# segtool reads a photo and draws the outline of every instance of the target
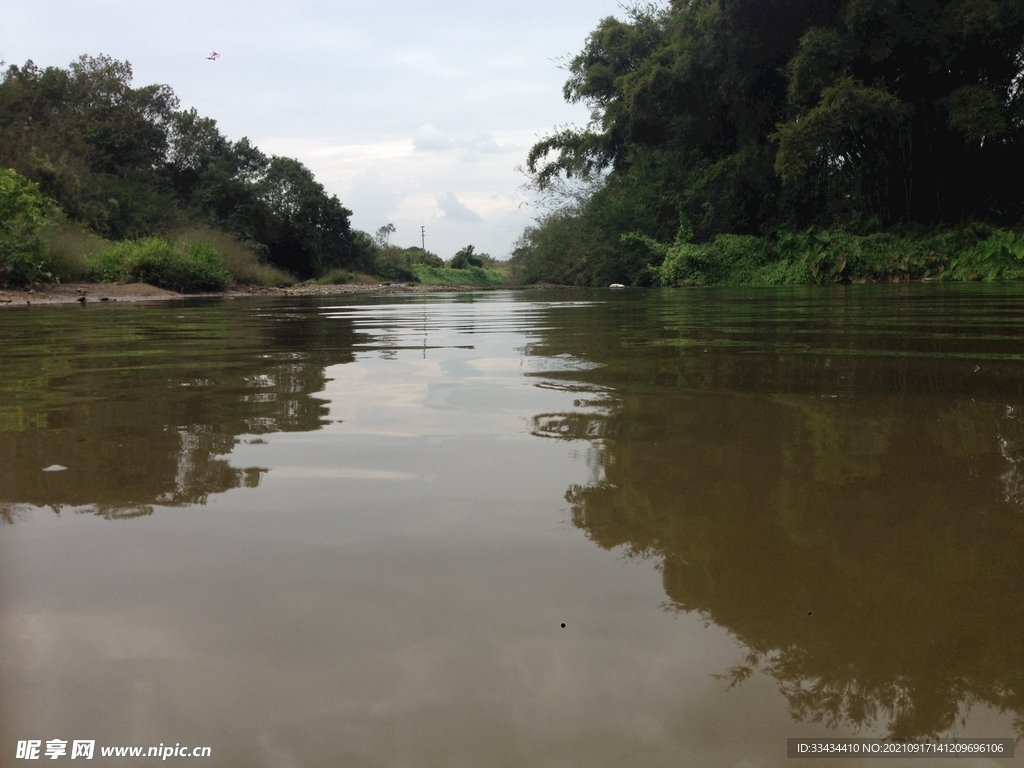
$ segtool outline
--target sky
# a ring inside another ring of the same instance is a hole
[[[579,52],[601,18],[624,13],[616,0],[520,0],[514,4],[449,0],[422,3],[403,0],[307,0],[292,2],[205,0],[0,0],[0,61],[64,67],[82,54],[105,54],[132,64],[136,87],[158,82],[172,87],[182,104],[216,120],[222,133],[234,141],[246,135],[266,153],[296,157],[353,213],[352,226],[371,233],[388,222],[397,227],[391,242],[402,246],[419,245],[423,226],[427,248],[448,259],[465,244],[499,258],[507,257],[513,241],[540,212],[522,188],[526,178],[516,171],[533,143],[560,125],[587,123],[587,108],[563,102],[564,60]],[[216,62],[205,59],[214,50],[222,55]]]

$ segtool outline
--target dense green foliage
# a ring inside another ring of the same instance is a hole
[[[104,281],[142,282],[171,290],[187,292],[214,291],[224,289],[232,280],[230,274],[225,270],[216,252],[198,243],[189,243],[184,241],[170,242],[162,238],[153,237],[135,241],[123,241],[112,245],[96,254],[92,259],[93,278]]]
[[[774,236],[811,227],[830,231],[840,228],[855,234],[940,232],[973,220],[1014,228],[1024,214],[1024,199],[1015,178],[1024,167],[1024,5],[1017,0],[835,0],[673,0],[666,6],[634,6],[625,21],[606,17],[570,64],[565,97],[589,106],[595,119],[585,129],[563,128],[532,147],[527,164],[534,188],[551,193],[577,181],[596,187],[540,221],[519,243],[518,256],[525,279],[580,283],[649,282],[666,251],[644,247],[642,237],[659,243],[712,241],[716,235]]]
[[[941,279],[970,280],[1024,279],[1024,236],[1009,231],[976,225],[938,234],[905,236],[888,232],[860,235],[841,229],[809,231],[799,234],[785,232],[773,239],[743,235],[719,235],[704,243],[678,242],[667,248],[652,243],[652,249],[664,251],[663,262],[647,274],[650,283],[662,286],[724,284],[783,284],[865,282]]]
[[[250,241],[245,241],[219,230],[205,226],[194,226],[172,232],[172,239],[186,243],[190,247],[198,245],[215,253],[223,270],[231,276],[231,282],[244,285],[287,286],[296,283],[296,278],[289,273],[266,263],[258,251],[258,246]]]
[[[474,245],[468,245],[457,252],[448,264],[453,269],[464,269],[472,267],[485,267],[485,260],[491,260],[488,254],[476,254]]]
[[[176,231],[169,236],[111,242],[90,231],[84,224],[68,220],[52,201],[43,197],[36,186],[11,170],[0,170],[0,196],[3,212],[0,221],[5,236],[0,251],[4,267],[0,272],[0,286],[17,286],[46,281],[140,281],[171,289],[190,292],[220,290],[233,283],[272,286],[290,285],[296,281],[294,277],[263,262],[251,245],[227,233],[203,226]],[[22,210],[17,215],[13,212],[18,205]]]
[[[52,204],[41,193],[37,185],[32,183],[12,170],[0,168],[0,284],[21,284],[47,276],[41,256],[42,244],[39,233]]]
[[[416,270],[417,266],[442,267],[445,263],[440,256],[419,247],[413,247],[403,248],[396,246],[385,244],[375,248],[372,252],[374,268],[374,273],[384,280],[392,282],[418,282]]]
[[[41,193],[56,201],[70,220],[83,223],[100,236],[114,240],[144,238],[197,222],[215,226],[252,243],[271,264],[305,278],[338,267],[369,268],[368,253],[349,227],[350,212],[334,196],[330,196],[302,163],[290,158],[264,155],[245,138],[232,143],[220,133],[214,120],[178,108],[178,100],[167,85],[132,87],[131,65],[105,57],[83,56],[66,68],[13,65],[0,75],[0,167],[12,168],[40,186]]]
[[[54,281],[140,281],[170,289],[190,292],[220,290],[233,283],[278,286],[294,284],[295,277],[263,262],[250,243],[219,230],[204,226],[195,226],[174,232],[167,236],[112,242],[93,233],[82,223],[69,220],[52,201],[43,196],[36,185],[10,169],[0,170],[0,286],[21,286],[35,282]]]
[[[447,267],[437,267],[425,265],[415,265],[414,270],[418,282],[426,284],[455,285],[497,286],[506,284],[506,276],[501,272],[492,268],[473,266],[459,268]]]
[[[335,269],[320,277],[306,282],[323,285],[339,285],[354,284],[370,282],[376,282],[376,280],[367,275],[354,272],[349,270]]]

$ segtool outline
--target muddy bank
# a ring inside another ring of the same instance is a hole
[[[489,287],[473,286],[411,284],[354,284],[330,285],[304,284],[282,288],[259,286],[235,286],[228,291],[203,294],[183,294],[142,283],[125,284],[117,283],[69,283],[36,285],[20,290],[0,290],[0,309],[40,305],[80,303],[173,300],[199,295],[229,297],[256,296],[294,296],[364,294],[421,293],[507,289],[506,286]]]

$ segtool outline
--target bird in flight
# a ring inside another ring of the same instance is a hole
[[[220,58],[220,54],[218,52],[214,51],[210,53],[210,55],[206,57],[208,59],[206,60],[215,61]]]

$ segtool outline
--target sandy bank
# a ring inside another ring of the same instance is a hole
[[[327,285],[303,284],[285,288],[276,288],[260,286],[236,286],[225,292],[202,294],[183,294],[159,288],[143,283],[124,284],[118,283],[69,283],[65,284],[43,284],[20,290],[0,290],[0,309],[40,305],[103,302],[131,302],[181,299],[197,295],[230,297],[253,296],[298,296],[321,295],[414,293],[491,290],[493,287],[411,284],[392,285],[380,284],[361,284]]]

